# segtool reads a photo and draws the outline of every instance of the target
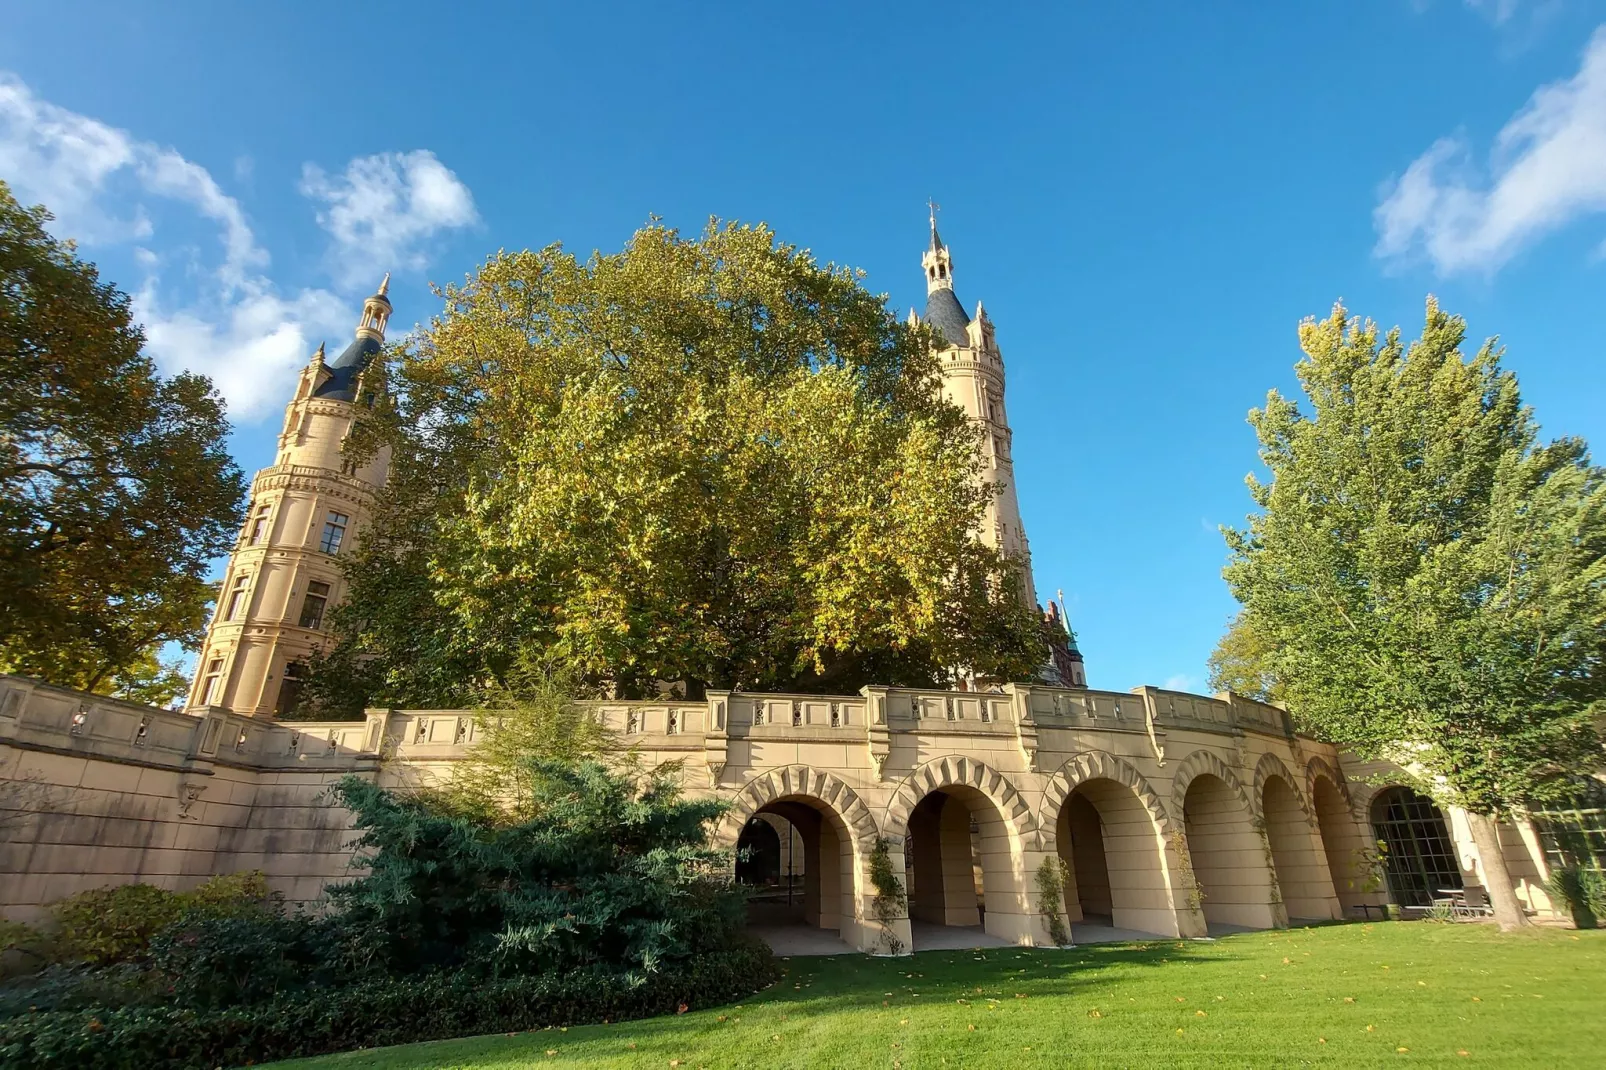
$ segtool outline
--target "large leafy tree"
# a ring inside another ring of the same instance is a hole
[[[905,328],[850,270],[821,265],[761,227],[713,224],[695,240],[656,224],[640,230],[622,252],[580,260],[557,247],[495,256],[463,285],[445,290],[445,309],[396,362],[394,418],[379,414],[363,437],[392,447],[392,472],[374,528],[349,566],[351,596],[336,618],[342,642],[314,676],[324,704],[469,702],[533,648],[622,695],[649,693],[657,686],[852,689],[868,681],[937,683],[962,665],[991,678],[1029,677],[1045,655],[1039,627],[1008,578],[1015,566],[976,541],[990,487],[978,479],[977,431],[940,394],[940,373],[923,333]]]
[[[1269,664],[1272,648],[1268,636],[1256,627],[1256,621],[1241,609],[1231,622],[1208,660],[1208,686],[1214,692],[1228,691],[1263,702],[1277,702],[1282,700],[1281,690]]]
[[[1259,512],[1228,538],[1234,557],[1225,573],[1259,646],[1263,667],[1303,727],[1367,757],[1395,760],[1433,797],[1467,810],[1498,918],[1508,927],[1525,923],[1497,839],[1495,817],[1570,789],[1573,776],[1598,768],[1603,756],[1596,727],[1606,693],[1606,473],[1591,464],[1584,441],[1568,437],[1545,444],[1493,340],[1469,358],[1462,351],[1466,325],[1429,300],[1422,337],[1409,345],[1336,307],[1330,317],[1301,325],[1298,377],[1311,406],[1309,415],[1275,391],[1250,417],[1270,479],[1248,481]]]
[[[0,670],[36,676],[57,684],[163,702],[182,690],[183,681],[157,657],[163,644],[198,640],[212,592],[205,578],[208,562],[226,551],[242,517],[243,477],[228,455],[223,404],[207,379],[190,373],[164,379],[143,351],[143,334],[130,318],[128,297],[99,278],[96,268],[46,231],[49,214],[41,207],[23,208],[0,182]]]

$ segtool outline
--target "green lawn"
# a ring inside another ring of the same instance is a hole
[[[789,959],[784,981],[737,1006],[694,1009],[677,1017],[414,1045],[275,1064],[276,1070],[412,1070],[426,1068],[505,1070],[516,1067],[853,1068],[1304,1065],[1367,1066],[1399,1062],[1513,1066],[1606,1066],[1606,933],[1552,930],[1503,936],[1489,926],[1418,923],[1353,924],[1240,935],[1219,940],[1090,946],[1068,951],[998,949],[927,953],[895,960],[855,956]]]

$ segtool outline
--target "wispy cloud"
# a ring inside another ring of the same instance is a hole
[[[355,323],[356,305],[330,289],[308,288],[288,293],[267,276],[271,258],[255,237],[243,207],[202,167],[177,151],[43,100],[17,77],[0,71],[0,172],[24,203],[44,203],[57,216],[54,231],[87,247],[125,247],[142,279],[133,289],[133,311],[146,330],[149,351],[164,371],[191,370],[209,376],[227,400],[231,419],[248,423],[278,413],[317,339],[340,337]],[[326,204],[319,221],[331,232],[343,268],[354,264],[361,249],[365,273],[425,266],[421,243],[441,230],[476,219],[469,190],[428,151],[353,159],[341,178],[331,181],[309,168],[307,190]],[[188,239],[196,224],[215,235],[217,251],[208,253]],[[236,181],[248,181],[253,168],[248,157],[234,162]]]
[[[423,268],[429,241],[441,232],[472,225],[480,221],[469,188],[429,150],[402,153],[385,153],[352,159],[342,174],[333,177],[311,163],[304,166],[301,192],[322,205],[317,220],[332,238],[331,261],[339,277],[352,283],[379,270]]]
[[[1606,210],[1606,25],[1594,32],[1575,76],[1540,88],[1498,134],[1486,168],[1478,165],[1464,136],[1441,138],[1386,187],[1374,217],[1378,233],[1377,256],[1394,261],[1427,258],[1441,274],[1475,271],[1493,272],[1528,244],[1583,217]]]
[[[1162,685],[1162,689],[1195,693],[1200,693],[1203,684],[1199,677],[1188,674],[1174,674],[1166,679]]]
[[[1510,21],[1518,12],[1522,5],[1520,0],[1464,0],[1465,6],[1477,12],[1496,25],[1502,25]]]

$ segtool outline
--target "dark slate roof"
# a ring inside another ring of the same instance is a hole
[[[951,288],[942,287],[929,292],[923,321],[930,326],[950,345],[969,345],[967,329],[970,321]]]
[[[369,336],[364,335],[356,338],[338,358],[326,365],[332,376],[314,391],[314,396],[355,402],[358,377],[382,347],[379,341]]]

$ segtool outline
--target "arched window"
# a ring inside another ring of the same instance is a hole
[[[1463,887],[1462,875],[1443,815],[1432,800],[1406,787],[1394,787],[1381,792],[1372,804],[1371,814],[1375,837],[1386,845],[1386,878],[1391,899],[1400,906],[1430,906],[1433,900]]]

